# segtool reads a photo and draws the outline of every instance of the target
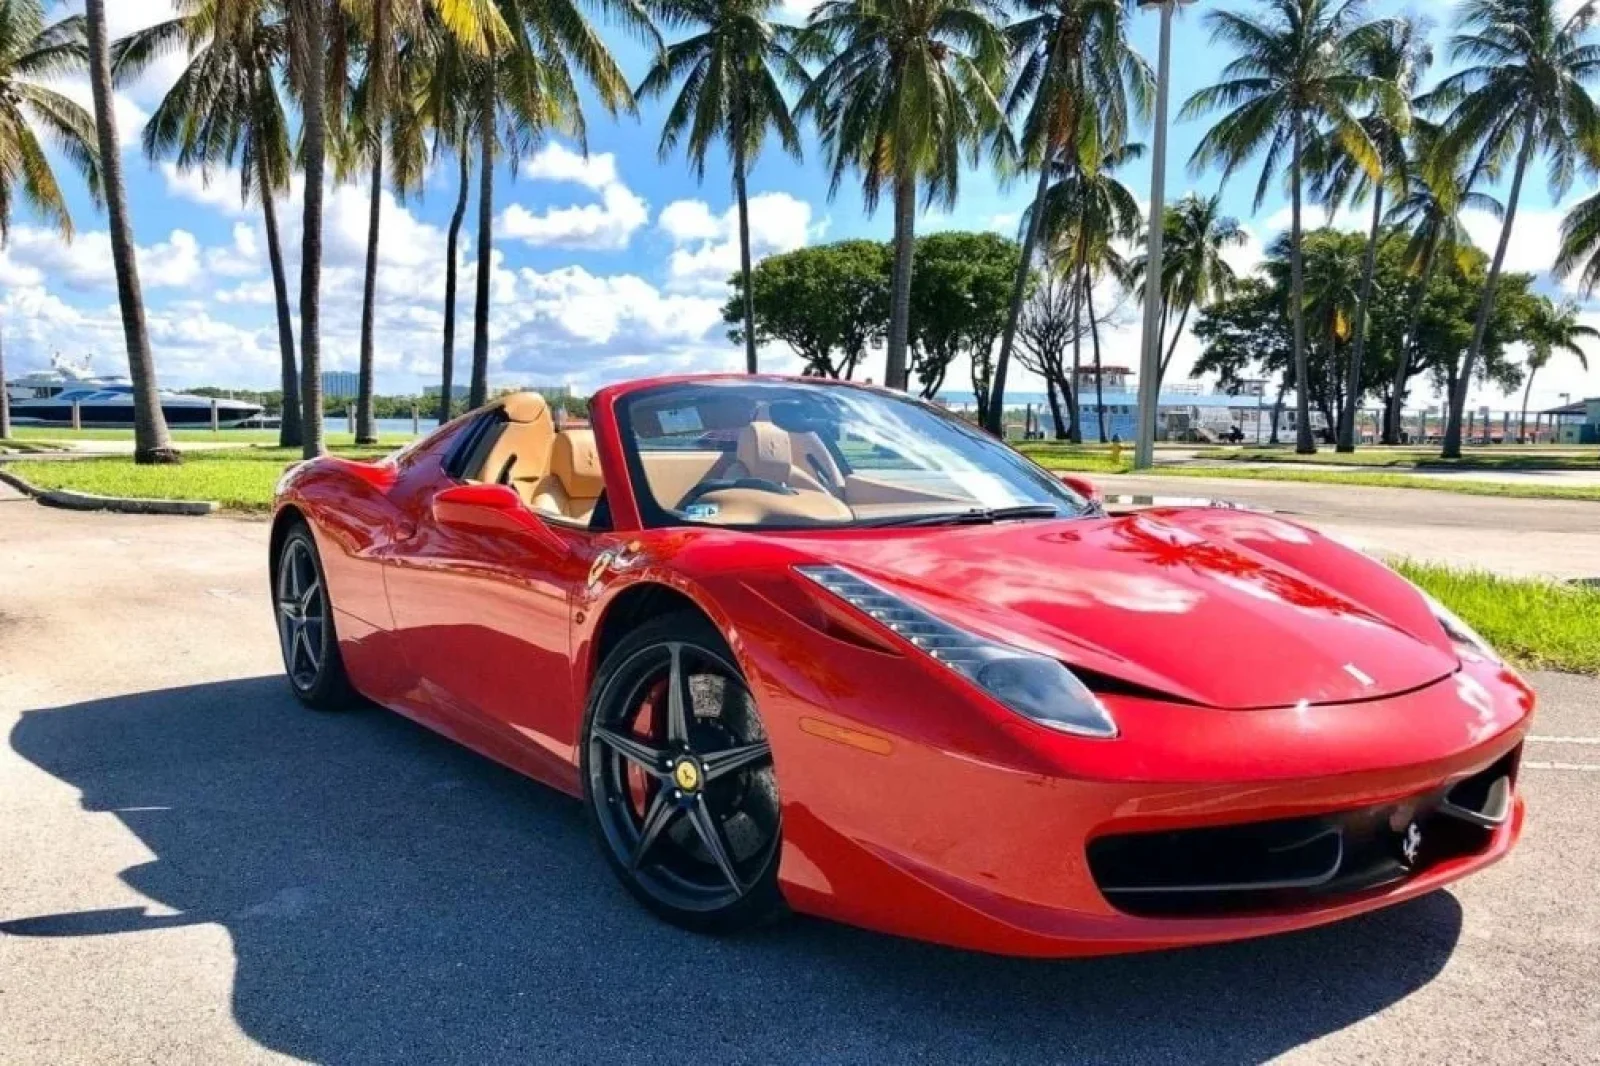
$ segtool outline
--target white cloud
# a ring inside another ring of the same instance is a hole
[[[541,181],[576,183],[599,192],[619,182],[615,156],[609,153],[585,156],[558,143],[546,145],[532,157],[522,162],[522,172],[532,179]]]
[[[678,246],[668,259],[668,286],[676,291],[712,294],[725,291],[728,277],[739,268],[738,214],[736,205],[716,216],[702,200],[677,201],[662,211],[658,226]],[[749,205],[751,249],[754,260],[804,247],[827,228],[827,220],[813,225],[811,204],[785,193],[775,192],[752,197]]]
[[[241,196],[242,184],[240,172],[233,168],[220,168],[206,172],[195,169],[181,170],[172,162],[163,162],[159,165],[167,195],[201,205],[231,216],[243,215],[248,209]]]
[[[584,155],[552,142],[521,164],[524,173],[536,181],[555,184],[576,184],[599,194],[599,203],[594,203],[532,210],[520,203],[511,203],[496,221],[498,235],[538,247],[553,247],[594,251],[619,251],[627,249],[635,233],[650,222],[649,204],[620,181],[614,154]]]
[[[7,275],[24,282],[31,276],[78,291],[112,291],[116,285],[108,231],[80,232],[71,243],[64,241],[53,231],[31,227],[19,227],[12,230],[5,260]],[[141,282],[145,288],[182,288],[193,282],[200,274],[199,244],[192,234],[180,229],[172,231],[167,240],[136,250]]]
[[[549,209],[535,213],[514,202],[502,214],[497,223],[499,234],[537,247],[555,247],[596,251],[621,251],[628,247],[634,234],[649,222],[649,205],[620,183],[604,187],[601,203]]]
[[[150,116],[124,92],[113,92],[113,116],[119,145],[125,155],[140,150],[142,131]],[[94,111],[92,91],[86,77],[74,76],[54,82],[50,87],[77,103],[92,115]]]

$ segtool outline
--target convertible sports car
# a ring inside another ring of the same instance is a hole
[[[537,395],[512,395],[377,463],[326,458],[294,467],[281,482],[271,540],[271,577],[287,672],[298,697],[314,708],[336,708],[357,692],[584,801],[604,855],[630,893],[661,917],[701,931],[736,931],[791,909],[971,949],[1041,956],[1138,950],[1240,938],[1323,923],[1428,893],[1508,854],[1525,818],[1515,781],[1534,694],[1468,627],[1384,566],[1279,517],[1218,508],[1158,509],[1110,517],[1085,485],[1070,486],[941,410],[884,390],[811,380],[715,377],[650,380],[607,389],[593,398],[590,426],[564,426]]]

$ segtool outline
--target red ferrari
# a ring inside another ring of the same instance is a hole
[[[712,377],[653,380],[609,388],[592,401],[592,427],[564,427],[537,395],[511,395],[376,463],[326,458],[292,468],[280,486],[271,538],[271,575],[287,676],[305,704],[332,709],[358,693],[583,801],[604,855],[626,889],[660,917],[700,931],[734,931],[794,910],[975,950],[1045,956],[1131,951],[1233,939],[1316,925],[1425,894],[1507,855],[1523,825],[1516,775],[1534,693],[1469,627],[1382,565],[1279,517],[1222,509],[1156,509],[1119,516],[951,415],[896,393],[818,380]]]

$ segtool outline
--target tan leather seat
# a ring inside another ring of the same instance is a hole
[[[508,397],[502,408],[508,420],[473,480],[485,483],[507,484],[516,489],[525,501],[530,501],[537,485],[549,475],[553,447],[557,436],[553,419],[547,403],[537,394],[529,393]]]
[[[742,430],[737,445],[735,470],[729,472],[731,477],[745,476],[764,480],[803,491],[827,492],[814,475],[795,464],[793,440],[790,434],[771,422],[752,422]]]
[[[555,439],[549,473],[535,489],[532,501],[534,509],[553,516],[588,523],[605,487],[593,430],[573,429],[559,434]]]
[[[811,432],[796,432],[790,434],[793,463],[812,475],[823,487],[835,495],[839,495],[844,491],[845,478],[841,469],[819,435]]]

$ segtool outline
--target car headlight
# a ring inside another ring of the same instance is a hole
[[[1429,605],[1436,619],[1450,640],[1458,646],[1478,654],[1493,662],[1502,662],[1501,657],[1485,639],[1457,615],[1432,596],[1419,588],[1419,592]]]
[[[1007,707],[1048,728],[1083,737],[1109,739],[1118,736],[1117,725],[1097,698],[1070,669],[1057,661],[974,634],[941,619],[839,566],[802,566],[797,572],[889,629],[932,658],[960,674]]]

